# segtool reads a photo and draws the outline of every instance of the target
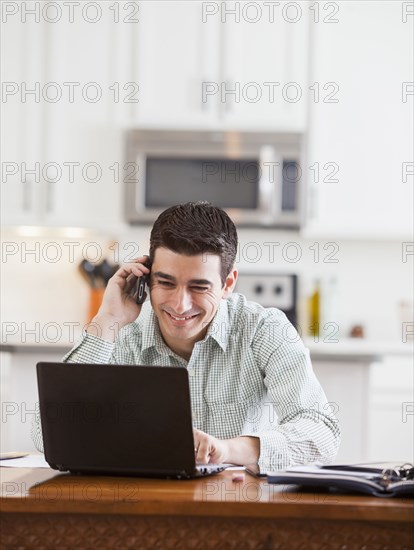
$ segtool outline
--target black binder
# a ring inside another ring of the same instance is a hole
[[[373,464],[337,465],[314,465],[293,467],[283,471],[267,472],[268,483],[279,484],[290,484],[318,488],[327,488],[341,492],[353,492],[382,497],[391,497],[414,496],[414,466],[408,463],[395,467],[385,467],[380,463]]]

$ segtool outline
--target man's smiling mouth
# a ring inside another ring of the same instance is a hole
[[[174,315],[169,312],[164,310],[174,321],[186,321],[194,318],[199,315],[198,313],[193,315],[187,316],[178,316]]]

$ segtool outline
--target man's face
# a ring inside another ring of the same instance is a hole
[[[234,287],[237,276],[237,270],[231,271],[223,287],[220,275],[221,261],[219,256],[210,254],[191,256],[176,253],[166,248],[156,248],[151,270],[150,298],[152,306],[158,319],[162,335],[165,341],[170,348],[181,356],[189,356],[195,342],[202,339],[205,335],[209,324],[215,315],[221,300],[229,295]]]

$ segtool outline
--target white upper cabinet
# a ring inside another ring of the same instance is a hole
[[[221,54],[222,66],[220,87],[221,97],[220,119],[227,125],[249,129],[259,127],[279,131],[305,131],[308,89],[307,76],[309,15],[307,3],[283,2],[279,3],[257,2],[247,3],[237,2],[238,9],[231,9],[232,2],[227,2],[228,9],[226,14],[222,6],[222,50]]]
[[[44,194],[45,190],[41,174],[41,164],[44,153],[42,136],[44,131],[44,106],[41,100],[41,91],[39,82],[42,78],[44,66],[43,62],[46,45],[42,25],[28,20],[24,26],[18,18],[10,18],[7,24],[2,24],[1,43],[2,91],[1,151],[2,167],[1,194],[1,219],[3,224],[33,224],[43,215],[45,207]]]
[[[39,16],[23,17],[22,12],[9,17],[2,27],[2,53],[3,79],[8,82],[10,92],[3,106],[2,137],[2,157],[7,174],[2,179],[2,223],[6,225],[28,225],[75,226],[105,228],[119,224],[122,219],[122,189],[124,173],[122,130],[133,114],[132,103],[126,100],[132,84],[130,65],[126,60],[128,49],[132,44],[131,26],[116,21],[109,3],[103,3],[86,14],[79,8],[73,12],[73,21],[69,21],[69,11],[63,11],[59,20],[51,22],[53,11],[45,12],[39,7]]]
[[[139,25],[134,29],[137,34],[137,79],[140,89],[136,117],[136,123],[146,126],[215,127],[250,129],[273,129],[277,131],[302,131],[305,126],[307,87],[307,51],[309,8],[298,3],[286,2],[272,3],[156,1],[141,3]]]
[[[140,2],[139,23],[134,29],[136,36],[135,48],[136,66],[136,79],[139,86],[139,102],[137,106],[134,122],[141,125],[167,127],[189,127],[208,126],[215,122],[212,104],[203,100],[202,90],[204,81],[213,81],[217,80],[219,38],[217,22],[211,21],[203,22],[203,2],[166,1]]]
[[[413,111],[412,83],[413,79],[412,16],[404,16],[402,3],[387,1],[374,3],[366,2],[341,2],[336,24],[313,25],[311,73],[311,84],[320,94],[310,102],[306,179],[308,184],[308,215],[305,232],[309,236],[357,238],[412,238],[413,216],[413,182],[412,169],[413,135],[412,131]],[[325,91],[322,83],[331,83]],[[335,95],[329,94],[336,89]]]
[[[116,36],[117,26],[113,21],[111,11],[103,9],[101,19],[95,25],[81,19],[72,25],[52,25],[49,31],[49,42],[53,47],[47,58],[47,72],[49,80],[66,84],[64,94],[59,102],[47,104],[46,111],[45,160],[52,165],[57,162],[57,171],[51,168],[47,188],[50,206],[46,213],[44,223],[50,225],[70,225],[103,228],[119,223],[122,217],[121,206],[122,185],[119,176],[123,163],[122,137],[118,118],[124,115],[118,108],[127,108],[127,104],[121,101],[124,81],[120,79],[116,69],[116,57],[117,47]]]

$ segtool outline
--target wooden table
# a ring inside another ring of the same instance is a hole
[[[0,469],[2,491],[1,504],[1,550],[34,548],[67,550],[89,548],[100,549],[245,549],[370,549],[413,549],[414,498],[391,499],[323,493],[298,492],[294,488],[282,485],[269,485],[265,479],[257,479],[247,474],[242,482],[232,482],[232,471],[198,480],[184,481],[60,474],[50,469],[1,468]]]

